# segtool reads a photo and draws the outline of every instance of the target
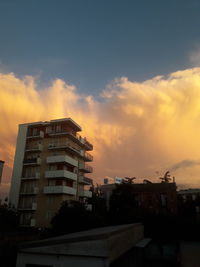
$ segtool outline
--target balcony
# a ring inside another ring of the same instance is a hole
[[[18,208],[18,210],[26,210],[24,211],[29,210],[36,210],[37,208],[37,203],[31,203],[33,204],[25,205],[20,205]]]
[[[49,133],[50,136],[56,136],[67,135],[69,139],[70,138],[73,141],[80,145],[84,146],[86,150],[93,150],[93,145],[87,141],[87,139],[82,137],[77,133],[75,133],[67,131],[62,131],[64,132],[57,132]]]
[[[34,187],[32,188],[22,188],[20,192],[21,195],[31,195],[38,194],[39,190],[39,188],[38,187]]]
[[[77,179],[77,174],[72,172],[70,172],[66,170],[53,170],[55,171],[51,170],[53,171],[46,171],[45,174],[45,178],[66,178],[76,181]]]
[[[79,169],[84,172],[87,173],[92,173],[93,171],[93,169],[90,165],[86,164],[80,164]]]
[[[49,143],[48,149],[53,150],[59,150],[63,149],[68,151],[75,155],[80,157],[80,156],[86,161],[93,161],[93,156],[87,152],[83,153],[85,152],[82,150],[77,149],[66,142],[67,143],[53,144],[54,143],[50,144]]]
[[[27,135],[27,139],[28,139],[37,138],[35,139],[40,138],[44,138],[44,132],[42,131],[37,131],[39,132],[29,134]]]
[[[93,150],[93,146],[89,141],[88,143],[87,139],[84,140],[85,149],[90,151]]]
[[[36,224],[36,220],[33,218],[22,218],[20,221],[20,225],[24,227],[34,227]]]
[[[80,176],[79,179],[79,183],[86,185],[92,185],[93,184],[93,180],[90,178],[82,176]]]
[[[47,163],[62,163],[64,162],[70,164],[70,165],[78,167],[78,161],[74,159],[67,155],[59,155],[55,156],[51,156],[47,157]]]
[[[49,143],[48,149],[53,150],[60,150],[62,149],[67,150],[74,154],[78,156],[80,155],[80,150],[77,149],[73,147],[69,144],[66,142],[67,143],[52,144],[54,143],[50,144]]]
[[[92,196],[92,192],[88,190],[83,190],[79,192],[79,197],[84,197],[91,198]]]
[[[61,194],[76,195],[76,189],[72,187],[64,186],[45,186],[44,189],[44,193],[47,194]]]
[[[21,180],[32,180],[39,179],[40,178],[40,174],[41,173],[37,172],[34,174],[26,175],[26,176],[21,178]]]
[[[41,158],[37,157],[37,158],[28,159],[24,159],[24,160],[23,164],[26,165],[40,165],[41,163]]]
[[[25,150],[27,152],[33,152],[42,151],[43,147],[42,144],[38,144],[39,145],[35,146],[30,147],[32,146],[27,146]]]
[[[84,136],[84,138],[82,137],[78,134],[76,134],[76,138],[80,141],[86,150],[93,150],[93,145],[90,143],[89,142]]]
[[[87,152],[84,153],[83,149],[80,154],[81,154],[81,156],[84,160],[89,162],[93,161],[93,156]]]

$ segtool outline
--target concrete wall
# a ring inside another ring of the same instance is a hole
[[[130,224],[128,225],[114,226],[104,227],[76,233],[74,233],[45,240],[42,240],[32,243],[26,245],[28,246],[21,249],[18,254],[17,263],[16,267],[24,267],[28,264],[38,264],[46,266],[58,267],[62,267],[66,266],[75,267],[85,266],[90,267],[106,267],[111,266],[112,263],[129,251],[144,238],[144,230],[142,224]]]
[[[22,172],[24,156],[25,147],[26,143],[27,125],[23,124],[25,125],[19,125],[19,129],[18,134],[16,148],[15,154],[13,171],[11,183],[11,187],[10,191],[9,202],[17,208],[18,203],[19,199],[19,195],[20,187]]]
[[[62,255],[58,256],[50,255],[33,255],[35,256],[28,254],[18,254],[17,264],[16,267],[26,267],[26,264],[38,264],[46,266],[59,267],[68,267],[66,266],[75,267],[79,267],[83,266],[92,267],[108,267],[109,265],[108,261],[104,258],[91,257],[79,256],[67,256],[67,257]]]

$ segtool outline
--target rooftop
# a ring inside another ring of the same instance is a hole
[[[130,185],[132,185],[133,191],[138,191],[136,192],[143,191],[161,190],[176,189],[176,183],[147,183],[149,184],[144,183],[136,184],[138,183],[134,183]],[[104,189],[108,188],[109,189],[114,189],[116,186],[116,184],[104,184],[106,185],[101,185],[101,188]]]
[[[111,262],[116,259],[120,257],[123,253],[127,251],[134,246],[144,238],[144,233],[143,226],[140,222],[135,224],[132,224],[113,226],[98,228],[81,232],[73,233],[48,239],[29,243],[25,245],[20,249],[19,253],[31,254],[50,255],[54,255],[58,256],[61,255],[70,256],[72,255],[88,257],[96,257],[107,258],[109,262]]]
[[[70,118],[61,118],[63,119],[58,119],[47,121],[42,121],[27,123],[19,124],[22,125],[30,125],[28,126],[34,125],[32,126],[39,125],[43,125],[41,126],[48,125],[58,123],[65,123],[69,125],[76,131],[80,131],[82,130],[80,126],[73,120]]]

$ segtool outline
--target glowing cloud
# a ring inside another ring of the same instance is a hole
[[[190,162],[199,162],[200,158],[200,112],[200,67],[174,72],[166,77],[158,76],[140,83],[130,81],[125,77],[114,80],[101,94],[102,99],[98,102],[91,96],[81,95],[77,93],[75,86],[68,84],[61,80],[55,80],[49,88],[38,90],[34,77],[17,78],[14,74],[0,74],[0,158],[6,161],[3,183],[3,191],[9,184],[13,161],[18,124],[32,121],[55,119],[65,117],[71,117],[82,126],[84,135],[94,144],[94,153],[95,159],[94,164],[95,170],[93,177],[99,182],[104,176],[134,176],[142,178],[156,178],[158,171],[162,173],[170,166],[174,166],[177,162],[181,162],[188,158]],[[187,183],[196,186],[200,185],[200,164],[195,164],[187,168],[173,168],[178,183]]]

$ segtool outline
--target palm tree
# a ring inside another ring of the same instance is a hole
[[[169,172],[170,173],[168,170],[164,175],[164,177],[160,177],[159,179],[163,180],[160,182],[165,183],[169,183],[171,179],[170,176]]]
[[[124,183],[129,184],[133,184],[135,179],[137,178],[135,177],[125,177]]]

